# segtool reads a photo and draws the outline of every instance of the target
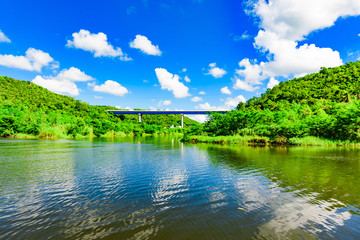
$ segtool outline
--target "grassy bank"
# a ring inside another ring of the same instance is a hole
[[[8,136],[0,136],[0,139],[91,139],[95,137],[104,137],[109,138],[116,137],[120,137],[143,136],[164,136],[169,135],[183,137],[182,129],[176,128],[178,129],[164,129],[164,131],[150,133],[142,131],[136,132],[125,132],[121,131],[117,132],[113,131],[109,131],[99,136],[93,134],[92,131],[86,136],[78,134],[76,135],[66,135],[61,132],[57,132],[53,129],[47,132],[42,133],[37,135],[24,133],[18,133]]]
[[[286,145],[309,146],[341,146],[360,147],[360,142],[354,142],[346,140],[347,141],[335,140],[324,139],[317,137],[309,136],[301,138],[293,138],[287,139],[283,138],[279,138],[272,140],[266,137],[254,136],[242,136],[238,135],[228,136],[211,136],[193,135],[181,140],[185,142],[196,143],[203,143],[226,144],[232,144],[255,145]]]

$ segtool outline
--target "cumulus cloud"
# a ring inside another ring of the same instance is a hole
[[[74,67],[71,67],[71,68],[63,70],[57,75],[57,79],[66,80],[72,82],[83,82],[93,80],[95,79],[86,74],[79,69]]]
[[[208,118],[208,116],[206,115],[191,115],[187,116],[187,117],[200,123],[204,123]]]
[[[231,91],[229,90],[227,86],[226,86],[222,88],[221,89],[221,93],[231,95]]]
[[[208,75],[212,75],[215,78],[220,78],[224,76],[227,72],[225,70],[218,67],[216,67],[216,63],[210,63],[209,66],[210,68],[206,74]]]
[[[360,15],[360,1],[356,0],[334,0],[330,1],[326,0],[316,0],[318,1],[306,0],[299,1],[297,0],[273,0],[268,3],[264,0],[259,0],[254,6],[254,13],[261,18],[260,27],[267,31],[275,33],[280,38],[296,41],[297,40],[303,40],[305,36],[316,30],[318,30],[333,26],[337,19],[341,17],[354,16]]]
[[[271,77],[267,85],[268,86],[266,87],[271,89],[275,86],[279,84],[279,81],[277,80],[273,77]]]
[[[239,79],[235,79],[235,83],[233,87],[235,89],[239,89],[251,92],[256,90],[260,88],[257,86],[255,87],[246,82]]]
[[[200,97],[196,96],[190,99],[192,100],[190,101],[194,102],[198,102],[204,100]]]
[[[163,100],[165,101],[160,101],[158,105],[161,106],[161,105],[165,105],[166,106],[171,104],[171,100]]]
[[[207,93],[203,91],[200,91],[199,94],[201,95],[205,95]]]
[[[166,69],[162,68],[157,68],[155,69],[156,75],[161,86],[161,89],[167,89],[168,91],[172,91],[176,99],[177,98],[183,98],[191,95],[189,93],[189,88],[179,81],[179,76],[175,74],[176,75],[169,73]]]
[[[335,51],[330,48],[321,48],[317,47],[313,44],[306,44],[299,46],[297,42],[285,39],[281,39],[278,35],[268,31],[264,31],[260,30],[255,40],[255,43],[262,51],[271,53],[273,60],[259,65],[261,68],[263,77],[268,77],[281,76],[288,77],[292,75],[303,75],[305,74],[319,71],[321,67],[325,66],[328,67],[335,67],[343,64],[339,52]]]
[[[260,85],[266,79],[279,76],[286,77],[296,77],[319,71],[320,67],[335,67],[343,64],[339,52],[335,51],[330,48],[322,48],[318,47],[314,44],[299,44],[299,41],[304,40],[311,32],[333,26],[338,19],[350,16],[356,16],[360,15],[360,2],[356,0],[336,0],[332,1],[320,0],[316,1],[306,0],[302,1],[294,0],[274,0],[269,2],[264,0],[256,0],[254,4],[252,13],[260,19],[259,24],[260,30],[255,38],[254,47],[267,55],[268,61],[258,63],[256,60],[243,59],[239,64],[241,68],[236,71],[237,78],[241,81],[251,86]]]
[[[32,81],[32,82],[49,90],[55,93],[62,94],[67,94],[71,96],[76,96],[80,94],[77,86],[74,82],[58,80],[56,77],[42,77],[38,75]]]
[[[0,42],[3,42],[10,43],[11,41],[0,29]]]
[[[182,71],[182,72],[186,72],[187,70],[187,68],[183,68]],[[359,35],[360,35],[360,34],[359,33]]]
[[[80,94],[79,90],[75,82],[81,82],[93,80],[91,76],[85,74],[85,73],[74,67],[69,68],[71,69],[65,69],[60,72],[57,76],[44,76],[44,77],[37,75],[32,81],[32,82],[49,90],[56,93],[61,94],[67,94],[71,96],[76,96]]]
[[[241,102],[245,103],[246,101],[245,97],[241,96],[243,95],[238,95],[237,97],[231,98],[227,98],[225,102],[225,108],[227,109],[231,109],[235,107]]]
[[[107,35],[101,32],[97,34],[91,33],[87,30],[81,29],[80,31],[72,34],[73,38],[72,40],[68,40],[66,45],[67,47],[81,49],[85,51],[88,51],[94,54],[94,57],[119,57],[123,61],[128,61],[132,59],[122,52],[121,48],[117,47],[115,48],[109,43],[107,39]]]
[[[192,81],[190,79],[187,75],[186,77],[185,75],[184,80],[189,83],[190,82]]]
[[[131,42],[130,43],[130,47],[138,49],[144,53],[150,55],[160,56],[162,53],[157,45],[156,46],[152,44],[152,42],[145,36],[140,35],[136,35],[136,38]]]
[[[94,91],[99,92],[106,93],[118,96],[123,96],[128,93],[128,89],[122,86],[122,85],[115,81],[111,80],[107,80],[104,84],[100,85],[94,85],[93,88]]]
[[[207,101],[206,103],[200,104],[194,108],[204,109],[203,110],[215,111],[228,110],[228,109],[223,106],[218,106],[220,107],[215,106],[211,106]]]
[[[12,68],[16,68],[25,70],[34,71],[40,72],[43,67],[48,66],[55,68],[59,66],[58,65],[51,56],[47,53],[33,48],[30,48],[26,51],[25,56],[4,55],[0,55],[0,65]],[[52,66],[51,63],[55,63]]]
[[[199,109],[200,109],[212,111],[220,111],[224,110],[226,111],[230,110],[234,108],[241,102],[245,103],[246,101],[246,99],[241,95],[236,96],[238,97],[231,98],[227,98],[223,106],[213,106],[211,105],[207,102],[199,105],[194,108]]]

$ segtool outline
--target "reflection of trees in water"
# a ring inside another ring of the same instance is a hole
[[[360,186],[359,182],[360,176],[360,150],[356,149],[346,148],[304,147],[250,147],[235,145],[229,146],[219,145],[199,144],[198,147],[209,150],[210,160],[216,164],[225,164],[234,170],[244,172],[254,170],[274,182],[279,186],[298,195],[311,195],[315,204],[324,200],[332,203],[328,208],[346,207],[338,204],[341,202],[347,206],[352,205],[358,208],[360,207]],[[359,209],[351,213],[360,214]]]

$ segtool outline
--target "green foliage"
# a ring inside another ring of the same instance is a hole
[[[105,111],[117,109],[115,107],[103,106],[93,106],[70,97],[53,93],[33,83],[0,76],[0,137],[10,137],[18,135],[24,136],[28,135],[51,138],[58,137],[79,137],[109,135],[110,133],[116,135],[149,133],[147,134],[160,133],[166,133],[180,131],[175,128],[170,129],[171,126],[180,126],[181,115],[144,115],[142,124],[138,123],[138,115],[114,115]],[[184,120],[185,126],[198,123],[186,117]]]
[[[320,72],[315,74],[311,74],[303,77],[283,82],[271,89],[269,89],[260,98],[255,97],[249,100],[245,103],[239,103],[237,109],[223,115],[219,114],[211,115],[210,120],[204,124],[203,128],[205,133],[211,136],[232,135],[238,134],[242,136],[250,135],[254,135],[267,137],[273,140],[279,139],[290,143],[289,138],[294,142],[298,142],[300,138],[305,139],[309,136],[312,136],[324,139],[360,141],[360,62],[356,62],[333,68],[322,68]]]

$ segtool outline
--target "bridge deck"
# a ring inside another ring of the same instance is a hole
[[[167,111],[147,110],[122,110],[106,110],[114,114],[135,114],[139,115],[139,121],[141,124],[142,120],[142,115],[145,114],[181,114],[181,126],[183,129],[184,125],[184,115],[192,114],[194,115],[201,114],[220,113],[224,114],[225,113],[229,111],[218,111],[198,110],[173,110]]]
[[[171,110],[167,111],[163,110],[156,111],[158,110],[106,110],[114,114],[183,114],[185,115],[190,114],[195,115],[215,113],[225,113],[229,111],[219,111],[199,110]]]

